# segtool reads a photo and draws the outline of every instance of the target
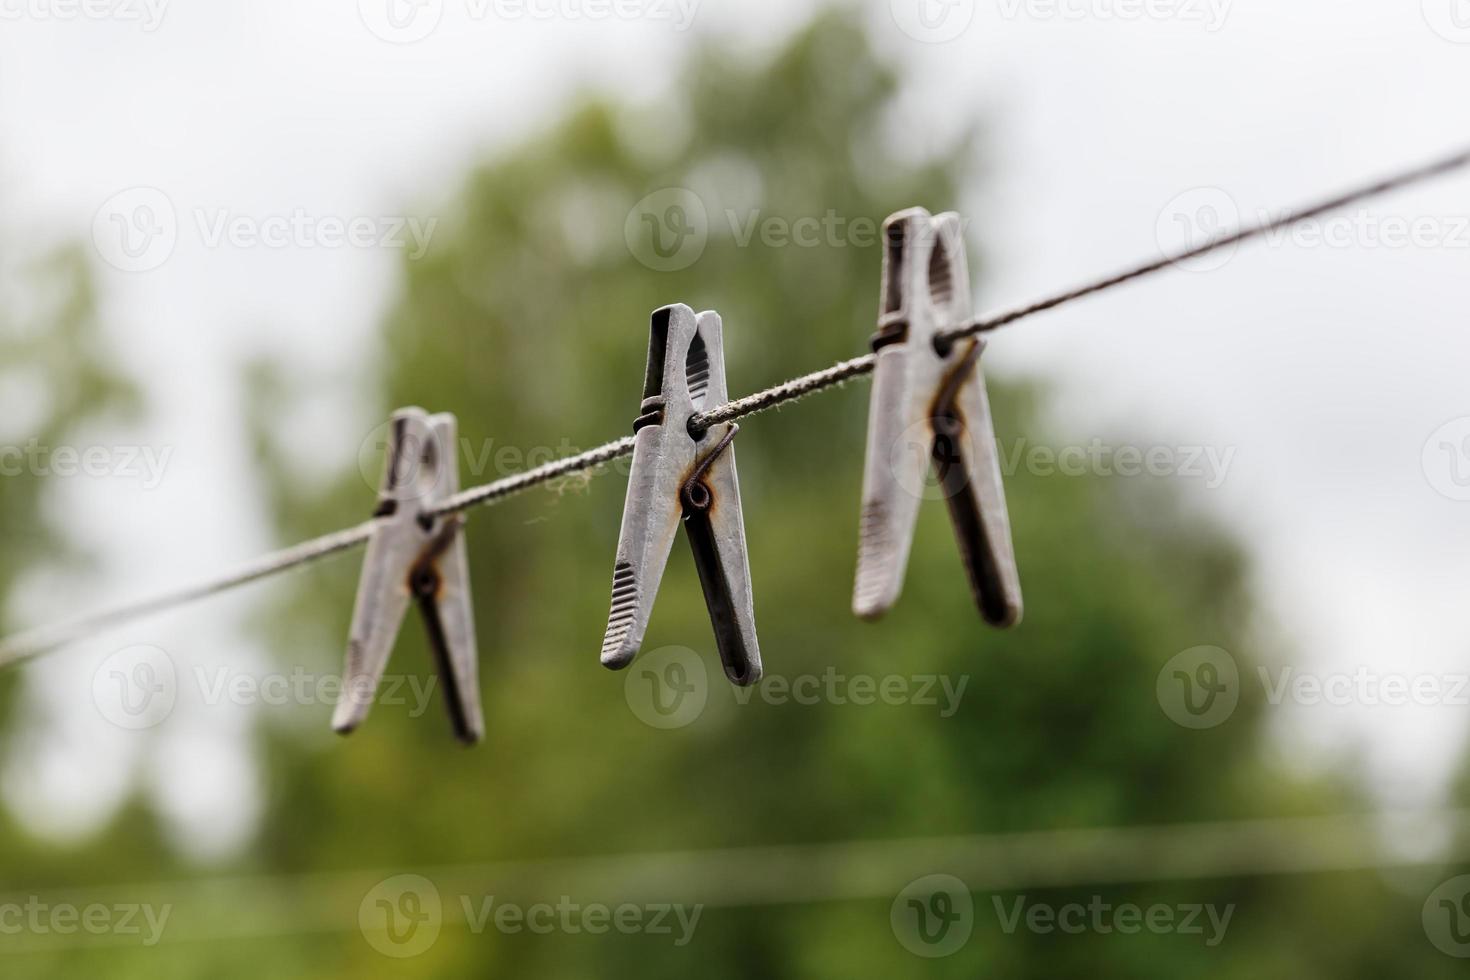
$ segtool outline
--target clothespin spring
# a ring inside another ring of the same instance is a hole
[[[681,489],[681,500],[687,512],[704,512],[710,507],[712,500],[708,487],[702,482],[702,478],[718,457],[725,451],[739,431],[739,426],[731,422],[729,429],[713,449],[696,467]]]

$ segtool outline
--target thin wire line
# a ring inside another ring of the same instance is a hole
[[[992,316],[981,318],[936,335],[938,341],[949,342],[997,329],[1066,304],[1169,269],[1191,259],[1240,244],[1286,227],[1470,165],[1470,149],[1305,207],[1285,212],[1273,219],[1245,226],[1230,235],[1214,238],[1198,246],[1137,265],[1113,275]],[[697,429],[745,417],[872,372],[877,360],[871,353],[783,383],[694,416],[689,424]]]
[[[940,334],[944,340],[952,340],[993,330],[1071,302],[1162,271],[1189,260],[1260,237],[1271,232],[1465,167],[1470,164],[1470,148],[1452,155],[1400,173],[1314,204],[1283,213],[1276,218],[1243,227],[1232,234],[1210,240],[1199,246],[1152,261],[1143,263],[1115,275],[991,317],[976,320],[965,326]]]
[[[680,851],[628,853],[446,865],[227,876],[0,893],[0,907],[42,903],[51,907],[127,904],[173,909],[161,944],[357,931],[364,898],[381,894],[383,884],[410,870],[444,898],[442,925],[466,927],[470,903],[486,896],[524,907],[576,895],[581,905],[681,905],[720,909],[881,900],[885,906],[914,882],[941,873],[982,901],[1029,890],[1096,888],[1126,899],[1148,884],[1220,880],[1391,871],[1426,895],[1470,857],[1470,809],[1384,811],[1220,822],[1065,828],[934,837],[854,840]],[[68,947],[77,937],[40,933],[6,938],[6,953],[17,954]],[[87,945],[137,939],[112,935],[87,938]],[[1398,847],[1438,838],[1448,842],[1440,848]]]
[[[199,582],[91,614],[65,623],[41,627],[12,635],[0,643],[0,670],[17,662],[130,621],[220,593],[355,548],[366,542],[373,532],[373,521],[367,521],[356,526],[327,534],[257,558],[239,568]]]
[[[373,532],[371,521],[263,556],[232,572],[61,624],[28,630],[0,641],[0,669],[137,618],[157,613],[350,550],[366,542]],[[1200,245],[1139,264],[1115,274],[1001,313],[978,319],[938,335],[943,340],[954,340],[995,330],[1083,298],[1168,270],[1186,261],[1255,239],[1305,220],[1470,166],[1470,148],[1413,168],[1313,204],[1288,211]],[[454,495],[433,510],[436,517],[502,501],[551,480],[592,469],[633,453],[634,438],[627,437]],[[690,425],[697,429],[734,421],[833,387],[872,372],[877,360],[871,353],[789,380],[691,417]]]
[[[430,512],[437,516],[442,516],[466,510],[474,506],[491,504],[557,478],[592,469],[633,453],[635,441],[633,437],[627,436],[587,451],[547,463],[524,472],[487,484],[465,490],[448,498]]]
[[[774,407],[841,384],[851,379],[872,373],[876,363],[876,356],[871,353],[836,364],[829,368],[793,379],[733,401],[692,417],[689,423],[692,429],[702,430],[710,426],[740,419]]]

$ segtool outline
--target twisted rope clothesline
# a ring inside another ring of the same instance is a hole
[[[158,613],[299,567],[360,546],[372,535],[373,523],[369,521],[264,555],[232,571],[68,622],[27,630],[0,641],[0,669],[141,617]],[[936,335],[943,342],[989,332],[1084,298],[1170,269],[1184,262],[1261,237],[1271,232],[1470,166],[1470,148],[1308,205],[1293,209],[1184,250],[1138,264],[1111,275],[1006,311],[977,319]],[[630,436],[455,494],[432,510],[436,517],[492,504],[553,480],[593,469],[632,453],[635,441]],[[734,421],[872,373],[877,357],[869,353],[773,386],[692,416],[690,424],[694,430]]]

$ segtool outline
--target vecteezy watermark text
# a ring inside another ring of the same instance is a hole
[[[448,917],[458,916],[473,935],[493,931],[508,935],[645,935],[668,938],[677,948],[689,945],[705,908],[701,904],[580,901],[564,894],[554,902],[511,902],[495,895],[457,894],[457,902],[447,902],[433,881],[420,875],[404,874],[380,881],[365,895],[359,907],[358,925],[370,946],[386,955],[400,959],[420,955],[434,945]]]
[[[1341,707],[1357,705],[1391,707],[1470,706],[1470,674],[1382,674],[1361,665],[1351,672],[1310,673],[1288,666],[1272,670],[1262,666],[1257,669],[1268,703],[1274,706],[1289,702],[1305,706],[1323,705]]]
[[[1219,906],[1212,903],[1152,904],[1145,906],[1127,902],[1113,904],[1094,894],[1087,903],[1070,903],[1055,905],[1031,901],[1024,894],[1009,900],[993,895],[992,904],[1002,930],[1009,935],[1021,930],[1042,935],[1057,933],[1069,935],[1096,934],[1135,935],[1144,932],[1157,935],[1169,934],[1202,937],[1206,947],[1217,947],[1224,938],[1235,910],[1235,904]]]
[[[1348,249],[1433,249],[1470,250],[1470,214],[1426,214],[1410,215],[1378,214],[1363,207],[1352,211],[1285,222],[1286,212],[1258,209],[1250,225],[1266,227],[1261,239],[1269,247]],[[1176,196],[1160,212],[1155,229],[1159,249],[1167,255],[1220,243],[1213,251],[1186,259],[1177,264],[1188,271],[1209,272],[1227,265],[1238,249],[1238,242],[1224,242],[1225,237],[1244,225],[1241,211],[1233,195],[1220,187],[1195,187]]]
[[[333,250],[378,248],[402,251],[414,261],[426,254],[440,219],[405,215],[344,215],[315,213],[301,206],[279,213],[253,214],[227,207],[195,206],[187,212],[193,221],[182,224],[184,230],[191,228],[204,248]],[[142,272],[159,268],[172,256],[181,235],[181,221],[171,198],[159,188],[141,186],[119,191],[102,204],[93,218],[92,235],[96,250],[109,265],[126,272]]]
[[[211,706],[225,704],[279,706],[291,705],[298,706],[324,705],[334,707],[343,702],[407,706],[409,717],[418,718],[427,713],[437,685],[437,676],[385,674],[380,680],[358,677],[348,681],[336,674],[320,674],[296,667],[284,672],[255,674],[228,667],[207,668],[197,664],[192,672],[204,704]]]
[[[829,666],[819,673],[788,675],[767,673],[753,686],[720,685],[718,690],[730,692],[736,706],[747,706],[754,702],[779,708],[792,706],[913,707],[934,711],[945,720],[957,714],[970,680],[968,675],[957,676],[932,674],[901,675],[849,674]],[[625,672],[624,696],[634,715],[649,726],[661,729],[681,729],[701,718],[711,698],[711,671],[696,650],[671,645],[642,654]]]
[[[881,242],[883,219],[865,215],[844,215],[829,207],[825,212],[794,215],[771,214],[757,208],[743,210],[728,208],[719,211],[713,221],[703,199],[695,191],[682,187],[667,187],[649,193],[632,207],[625,219],[624,238],[630,253],[642,264],[656,271],[678,271],[689,267],[701,257],[712,237],[726,239],[739,248],[757,246],[774,249],[794,248],[807,249],[869,248]],[[962,218],[962,230],[969,224]]]
[[[1001,16],[1008,20],[1028,19],[1042,21],[1111,21],[1115,22],[1170,21],[1202,25],[1207,32],[1216,32],[1224,26],[1235,0],[998,0]]]
[[[676,903],[621,904],[579,903],[564,895],[555,903],[522,904],[497,900],[493,895],[479,897],[463,895],[460,899],[468,929],[477,935],[491,929],[504,934],[529,933],[539,935],[561,934],[570,935],[585,934],[598,935],[615,932],[627,935],[639,934],[671,937],[674,947],[684,947],[690,942],[703,911],[703,905],[688,906]]]
[[[78,476],[97,478],[111,477],[138,480],[144,489],[153,490],[161,484],[165,470],[173,454],[173,447],[133,446],[48,446],[33,437],[23,445],[0,445],[0,477],[15,477],[23,475],[51,478],[68,478]]]
[[[395,44],[409,44],[424,40],[440,27],[447,7],[474,24],[494,20],[499,23],[640,21],[669,24],[677,32],[687,31],[692,25],[701,0],[462,0],[449,4],[442,0],[358,0],[359,15],[364,26],[377,38]]]
[[[1306,707],[1348,708],[1353,707],[1470,707],[1470,673],[1383,673],[1362,665],[1343,671],[1307,671],[1288,665],[1279,667],[1257,666],[1255,672],[1267,705],[1274,707],[1290,704]],[[1242,676],[1235,658],[1220,647],[1204,646],[1187,649],[1168,660],[1156,678],[1156,695],[1161,708],[1169,718],[1187,729],[1208,729],[1222,724],[1233,715],[1242,694]]]
[[[1022,472],[1038,477],[1171,478],[1202,480],[1210,491],[1222,485],[1235,458],[1236,447],[1107,445],[1098,437],[1088,443],[1058,446],[1032,445],[1023,436],[1008,444],[999,443],[999,463],[1003,477],[1011,478]],[[930,446],[944,446],[945,464],[964,465],[949,443],[936,443],[934,420],[923,419],[905,428],[894,441],[886,458],[899,487],[921,500],[942,500],[963,489],[964,484],[944,480],[938,467],[914,468],[907,464],[912,458],[930,455]]]
[[[563,437],[556,446],[546,444],[526,447],[498,442],[493,438],[477,440],[461,436],[457,446],[438,446],[443,453],[457,452],[462,462],[461,477],[471,482],[522,473],[546,464],[578,454],[583,450]],[[359,473],[370,488],[378,489],[393,432],[392,421],[378,424],[360,443],[358,454]],[[424,455],[420,447],[409,444],[396,462],[402,468],[398,474],[404,495],[424,493],[429,491],[407,468],[420,466]],[[632,459],[625,457],[605,464],[613,471],[626,474]]]
[[[79,20],[96,21],[113,21],[138,25],[143,32],[157,31],[172,0],[0,0],[0,21],[48,21],[67,22]]]
[[[345,703],[406,707],[411,718],[423,717],[435,695],[438,677],[388,674],[377,681],[363,677],[346,680],[336,673],[317,673],[298,666],[282,671],[249,672],[228,666],[194,665],[191,672],[182,675],[171,656],[159,647],[143,644],[120,649],[103,660],[93,675],[93,703],[102,717],[123,729],[144,730],[158,726],[171,717],[182,696],[208,708],[223,706],[335,706]]]
[[[357,216],[317,215],[297,206],[290,213],[261,216],[239,213],[227,208],[195,208],[192,213],[202,242],[210,249],[226,245],[242,249],[262,246],[274,249],[290,248],[321,249],[360,248],[384,248],[404,250],[410,259],[419,259],[425,254],[438,223],[438,217],[423,219],[413,216]]]
[[[173,909],[171,904],[156,905],[145,903],[92,903],[81,905],[70,903],[47,903],[37,896],[30,896],[25,902],[0,902],[0,936],[68,936],[81,934],[135,938],[145,947],[155,946],[161,939]]]
[[[809,707],[824,704],[839,706],[852,705],[861,707],[881,704],[893,707],[908,705],[937,709],[939,717],[948,719],[957,712],[970,679],[966,674],[957,678],[947,675],[891,675],[845,674],[830,666],[821,673],[790,676],[767,673],[755,685],[731,688],[737,704],[745,705],[755,700],[774,706],[793,704]]]
[[[1173,477],[1204,480],[1207,489],[1215,489],[1222,485],[1235,458],[1237,448],[1196,445],[1166,446],[1107,445],[1101,438],[1094,438],[1086,444],[1075,444],[1056,447],[1031,443],[1024,437],[1019,437],[1008,446],[1001,444],[1001,464],[1003,473],[1007,478],[1023,471],[1032,475],[1045,477],[1055,475],[1078,477],[1093,475],[1104,477]]]
[[[1140,934],[1197,936],[1211,949],[1223,941],[1235,911],[1235,904],[1191,903],[1155,903],[1111,902],[1096,894],[1086,902],[1051,903],[1036,901],[1023,894],[1012,897],[991,896],[991,905],[1002,932],[1009,936],[1021,931],[1042,935],[1135,935]],[[957,877],[943,873],[927,875],[910,883],[897,895],[890,909],[890,924],[896,938],[909,951],[924,958],[938,958],[954,954],[968,942],[975,926],[975,903],[967,884]]]

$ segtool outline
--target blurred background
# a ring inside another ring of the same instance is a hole
[[[329,729],[360,552],[87,640],[0,675],[0,967],[4,977],[385,976],[1301,976],[1457,976],[1470,949],[1470,833],[1465,814],[1470,675],[1461,596],[1470,580],[1470,400],[1461,368],[1470,352],[1470,177],[1436,180],[996,333],[985,355],[1026,602],[1024,624],[997,634],[975,615],[943,506],[924,507],[902,602],[876,626],[849,615],[868,388],[864,380],[747,421],[737,443],[766,682],[737,696],[722,678],[688,547],[676,544],[640,663],[618,675],[597,666],[627,469],[623,464],[471,514],[467,529],[488,736],[475,750],[453,742],[418,622],[407,622],[371,720],[347,741]],[[8,633],[169,586],[369,516],[379,474],[384,419],[402,404],[458,414],[462,479],[478,484],[625,434],[639,399],[650,310],[675,301],[722,313],[730,391],[740,395],[863,351],[876,319],[882,219],[913,204],[964,215],[978,313],[1026,301],[1456,148],[1470,66],[1470,11],[1461,0],[1346,6],[1326,0],[895,0],[862,5],[708,0],[359,0],[358,4],[0,1],[0,620]]]

